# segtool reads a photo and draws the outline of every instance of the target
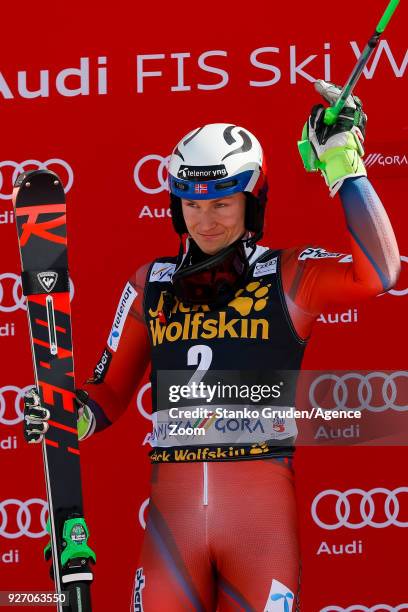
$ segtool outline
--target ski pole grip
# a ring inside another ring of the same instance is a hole
[[[337,110],[336,106],[332,106],[334,107],[329,107],[325,109],[324,122],[327,125],[333,125],[336,121],[338,117],[340,111],[338,110]]]

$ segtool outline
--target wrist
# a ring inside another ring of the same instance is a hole
[[[363,176],[368,176],[363,162],[358,152],[355,148],[333,147],[324,152],[320,157],[320,168],[333,195],[333,190],[336,192],[345,178]]]
[[[88,406],[84,405],[78,411],[77,427],[78,431],[78,439],[81,441],[90,436],[94,432],[96,423],[93,413]]]

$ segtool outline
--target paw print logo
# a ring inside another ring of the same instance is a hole
[[[253,455],[267,453],[269,450],[269,448],[265,442],[261,443],[252,444],[250,451],[249,449],[249,454]]]
[[[262,310],[266,307],[268,299],[267,295],[270,284],[262,287],[260,281],[255,281],[248,284],[245,289],[241,289],[235,294],[235,298],[228,304],[243,316],[247,316],[251,311],[252,309],[258,312]],[[246,292],[250,295],[245,295],[244,292]]]

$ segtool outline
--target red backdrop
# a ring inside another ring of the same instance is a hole
[[[315,3],[274,3],[262,1],[253,7],[228,3],[185,4],[116,2],[109,6],[73,1],[61,8],[48,1],[28,8],[3,5],[0,72],[1,140],[0,167],[0,331],[2,366],[0,372],[0,589],[48,589],[52,587],[41,555],[45,540],[41,515],[45,497],[40,448],[24,446],[21,430],[21,390],[32,384],[33,378],[25,309],[16,278],[20,266],[10,197],[13,179],[20,170],[46,164],[62,176],[68,192],[68,221],[70,268],[75,290],[72,303],[77,382],[88,376],[104,345],[123,284],[136,267],[156,256],[176,252],[177,243],[167,211],[165,159],[182,134],[206,122],[239,123],[255,133],[263,144],[269,165],[270,193],[265,242],[278,247],[309,243],[348,253],[347,238],[338,198],[330,200],[321,178],[304,173],[295,145],[311,105],[318,101],[311,80],[324,77],[343,83],[384,8],[384,0],[362,0],[357,4],[326,8]],[[408,610],[405,551],[408,543],[408,489],[405,448],[302,448],[297,452],[296,467],[303,563],[302,609],[308,612],[340,610]],[[408,49],[406,44],[407,2],[402,2],[357,90],[369,117],[366,145],[369,174],[386,207],[397,234],[403,261],[401,277],[396,289],[352,311],[351,322],[338,322],[334,313],[317,324],[305,358],[304,368],[386,371],[405,371],[407,275],[406,194],[408,183],[408,126],[406,115]],[[95,610],[127,610],[142,532],[144,502],[148,497],[149,468],[143,443],[150,424],[137,408],[136,395],[120,422],[81,445],[86,514],[98,560],[93,594]],[[333,489],[344,493],[351,506],[349,523],[335,506],[335,497],[321,493]],[[356,488],[370,493],[361,507],[362,494],[346,492]],[[139,403],[148,411],[148,392],[142,399],[139,387]],[[370,502],[376,514],[367,518]]]

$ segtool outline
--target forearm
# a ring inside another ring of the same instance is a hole
[[[91,423],[86,423],[87,413],[81,429],[85,432],[82,439],[93,433],[103,430],[117,420],[125,411],[137,386],[142,378],[148,364],[150,356],[150,346],[147,329],[144,321],[142,304],[146,274],[150,266],[146,265],[140,268],[126,285],[119,302],[113,321],[107,344],[99,361],[95,366],[93,375],[82,388],[88,396],[83,403],[89,406]]]
[[[128,325],[124,334],[127,341],[121,343],[116,352],[112,354],[107,347],[103,353],[112,356],[108,360],[102,377],[95,376],[87,381],[82,388],[89,395],[85,402],[93,414],[93,426],[92,433],[101,431],[119,419],[128,407],[134,392],[142,378],[149,362],[149,347],[143,336],[129,333],[133,326]],[[133,329],[138,329],[135,325]]]
[[[95,389],[94,385],[86,384],[82,389],[89,395],[86,399],[86,406],[90,409],[79,416],[78,423],[79,438],[84,439],[95,433],[103,430],[112,424],[113,419],[100,404],[95,398],[91,397],[91,394],[95,395]]]
[[[389,290],[397,281],[400,269],[400,260],[398,248],[394,232],[387,214],[379,197],[367,177],[347,178],[339,191],[349,233],[353,260],[352,268],[354,281],[368,288],[373,294],[382,293]]]

